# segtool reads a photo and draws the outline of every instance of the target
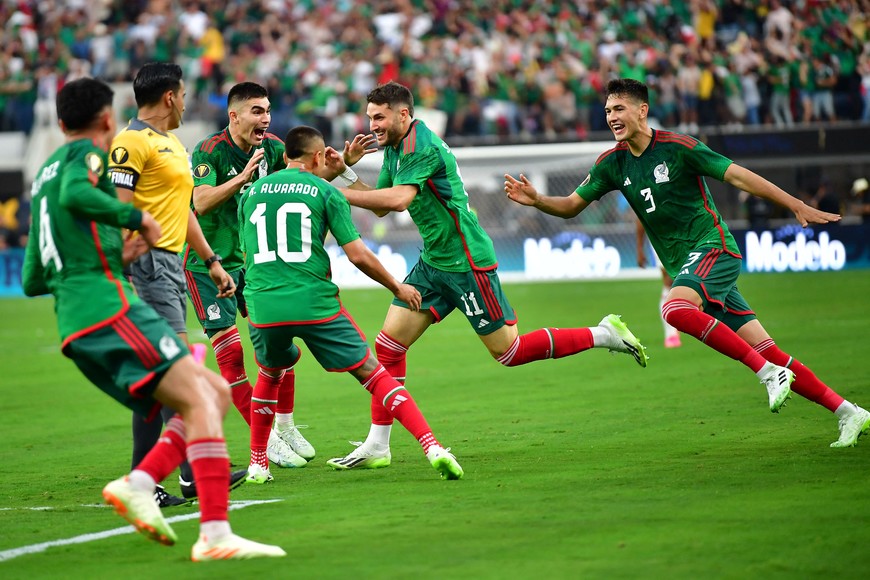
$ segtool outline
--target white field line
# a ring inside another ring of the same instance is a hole
[[[118,528],[94,533],[84,534],[70,538],[56,540],[0,551],[0,563],[20,556],[42,552],[52,547],[85,543],[120,535],[137,532],[133,526],[125,526]],[[272,499],[270,500],[233,501],[229,505],[229,511],[240,509],[254,505],[266,504],[284,501],[280,499]],[[198,518],[201,513],[197,512],[175,516],[165,519],[170,523],[184,521]],[[44,510],[52,508],[28,508],[38,510]],[[8,510],[13,508],[3,508]]]

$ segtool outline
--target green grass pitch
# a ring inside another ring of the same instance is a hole
[[[2,363],[0,521],[1,578],[437,578],[864,578],[870,565],[870,437],[853,449],[829,449],[838,432],[834,416],[796,395],[778,416],[768,412],[765,391],[750,371],[689,338],[681,349],[664,350],[657,310],[658,280],[508,285],[506,291],[519,316],[521,333],[543,326],[588,326],[610,312],[619,313],[650,350],[650,366],[643,370],[628,357],[595,350],[573,357],[506,370],[491,359],[463,318],[455,313],[426,334],[409,353],[408,385],[440,440],[455,452],[467,474],[462,481],[440,481],[409,434],[397,425],[393,432],[393,466],[380,471],[334,472],[324,462],[349,451],[348,439],[363,439],[368,428],[368,396],[350,376],[324,373],[308,353],[298,365],[296,417],[319,456],[303,470],[273,469],[274,484],[246,485],[233,492],[233,500],[282,500],[231,512],[232,526],[243,536],[284,546],[290,555],[284,560],[197,564],[187,560],[198,529],[195,518],[173,524],[181,542],[170,549],[129,533],[10,558],[13,549],[121,528],[123,521],[100,504],[102,485],[129,469],[129,413],[91,386],[59,352],[51,299],[0,300],[0,359]],[[817,274],[744,275],[740,287],[778,344],[808,365],[843,396],[870,406],[866,361],[870,348],[870,272]],[[344,302],[373,344],[390,297],[384,290],[344,291]],[[236,468],[247,466],[247,428],[233,408],[225,423],[229,451]],[[168,516],[196,513],[195,506],[166,510]],[[249,375],[256,376],[250,344],[245,337]],[[174,475],[166,488],[178,493]]]

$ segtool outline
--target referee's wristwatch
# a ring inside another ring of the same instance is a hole
[[[215,254],[205,260],[204,259],[204,264],[208,269],[213,264],[217,262],[218,263],[222,263],[222,258],[219,254]]]

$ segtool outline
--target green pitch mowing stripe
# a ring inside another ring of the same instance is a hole
[[[618,313],[649,350],[649,367],[642,369],[629,357],[594,349],[575,356],[506,369],[494,361],[460,312],[433,326],[408,352],[407,385],[440,442],[454,453],[466,472],[461,481],[441,481],[412,437],[396,423],[391,440],[392,464],[388,469],[338,472],[325,466],[325,459],[344,456],[368,432],[370,397],[351,376],[323,372],[305,347],[297,368],[295,418],[320,455],[303,470],[271,468],[275,481],[268,486],[243,486],[232,492],[235,500],[285,499],[264,507],[233,512],[230,523],[238,533],[283,546],[291,556],[286,561],[249,561],[200,566],[189,562],[189,551],[121,537],[57,548],[0,563],[0,577],[5,579],[124,578],[304,577],[321,579],[538,578],[705,578],[863,578],[870,567],[870,439],[846,450],[827,447],[838,435],[834,415],[796,395],[779,415],[769,413],[766,391],[751,371],[685,335],[682,348],[665,349],[658,305],[660,281],[650,280],[506,285],[505,291],[517,313],[521,334],[543,327],[586,326]],[[8,475],[0,479],[0,506],[17,508],[51,506],[51,511],[0,510],[0,551],[117,527],[121,523],[111,511],[73,507],[97,501],[101,487],[130,466],[130,414],[90,385],[59,351],[51,300],[0,300],[0,461]],[[802,361],[841,394],[863,406],[870,405],[867,358],[870,347],[870,270],[857,272],[743,275],[739,287],[779,346]],[[392,296],[385,290],[344,291],[341,298],[372,346]],[[249,457],[249,428],[233,408],[224,422],[228,451],[237,470]],[[257,376],[245,320],[238,320],[249,376]],[[192,520],[173,525],[192,544],[198,524]],[[176,477],[168,476],[167,491],[177,490]],[[199,332],[191,316],[192,338]]]

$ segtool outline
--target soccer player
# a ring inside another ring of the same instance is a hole
[[[327,233],[332,234],[351,262],[365,274],[388,289],[413,311],[420,308],[421,296],[414,287],[396,281],[365,245],[351,220],[350,207],[342,193],[319,176],[332,175],[323,138],[320,132],[310,127],[301,126],[290,130],[285,138],[287,169],[257,180],[242,196],[238,207],[246,272],[244,294],[248,307],[251,336],[259,369],[255,392],[274,393],[280,386],[285,370],[294,366],[301,354],[293,339],[302,339],[322,367],[331,372],[348,371],[419,441],[429,462],[445,479],[460,479],[464,472],[453,455],[439,444],[409,392],[391,376],[371,354],[363,335],[341,303],[338,288],[331,280],[331,264],[323,243]],[[264,440],[268,427],[253,422],[251,459],[248,482],[264,483],[272,479],[266,459]]]
[[[148,213],[118,200],[115,188],[107,173],[107,151],[116,129],[111,89],[100,81],[88,78],[69,82],[57,93],[57,112],[66,141],[39,170],[32,189],[32,221],[21,282],[27,296],[53,293],[63,353],[102,391],[143,416],[156,416],[162,403],[177,409],[159,442],[129,474],[107,484],[102,493],[109,504],[146,537],[167,545],[175,544],[177,537],[162,515],[154,496],[156,483],[167,477],[187,456],[199,486],[201,511],[200,537],[191,551],[193,561],[286,556],[281,548],[249,541],[233,534],[227,518],[229,463],[221,422],[229,403],[227,384],[221,377],[195,363],[183,341],[164,319],[138,298],[122,273],[122,227],[140,232],[142,239],[124,244],[124,258],[131,259],[161,239],[161,225]]]
[[[645,247],[646,235],[643,225],[640,220],[636,220],[636,249],[638,266],[642,268],[646,267],[648,261]],[[661,265],[657,255],[653,252],[653,263],[658,266],[661,272],[662,286],[659,304],[660,314],[666,300],[673,286],[673,280],[667,272]],[[682,345],[679,331],[662,318],[664,330],[664,346],[667,348],[677,348]]]
[[[791,210],[800,224],[837,222],[841,216],[811,208],[762,177],[715,152],[691,136],[651,129],[648,125],[648,89],[643,83],[628,79],[610,80],[606,89],[605,116],[618,145],[601,155],[579,187],[566,197],[541,196],[526,177],[505,176],[505,191],[511,200],[566,219],[577,215],[593,202],[612,190],[620,190],[642,223],[658,256],[675,282],[661,311],[665,320],[679,330],[698,339],[719,352],[743,363],[756,373],[768,390],[770,411],[777,412],[792,390],[835,413],[839,421],[839,437],[830,447],[853,447],[861,434],[870,429],[870,412],[844,399],[820,380],[810,369],[777,347],[735,286],[742,265],[736,242],[715,206],[705,181],[707,175]]]
[[[149,212],[161,226],[162,235],[152,249],[129,266],[133,284],[141,298],[166,319],[183,340],[187,343],[186,310],[186,286],[181,261],[178,255],[187,240],[208,267],[209,274],[222,297],[232,296],[236,285],[221,265],[221,258],[212,251],[189,207],[193,185],[187,150],[171,131],[180,126],[184,109],[185,89],[181,68],[172,63],[148,63],[140,69],[132,85],[138,109],[137,116],[113,140],[110,156],[110,175],[118,191],[119,198]],[[138,464],[160,437],[161,421],[146,421],[141,415],[134,413],[132,422],[133,442],[132,465]],[[173,496],[160,488],[158,492],[163,506],[182,505],[198,495],[189,466],[185,463],[181,467],[180,484],[184,499]],[[237,472],[232,476],[233,484],[241,483],[244,477],[243,472]],[[164,422],[169,420],[174,412],[165,408],[162,412]]]
[[[617,315],[607,315],[599,325],[589,328],[544,328],[519,336],[516,316],[501,288],[493,244],[472,210],[455,158],[449,147],[422,122],[414,118],[414,105],[411,90],[400,84],[392,82],[374,88],[367,96],[367,116],[378,145],[385,151],[376,190],[357,179],[353,170],[345,167],[354,163],[364,154],[367,141],[357,140],[346,144],[342,160],[335,152],[334,163],[336,171],[344,169],[339,179],[352,188],[343,190],[350,204],[368,209],[380,216],[407,209],[423,240],[423,254],[404,281],[419,290],[424,298],[419,312],[399,297],[393,300],[376,341],[376,355],[389,373],[401,383],[405,382],[407,350],[429,327],[457,309],[463,313],[490,353],[500,364],[512,367],[544,359],[566,357],[597,346],[629,354],[642,366],[646,366],[647,358],[644,348]],[[337,469],[386,467],[391,462],[389,440],[392,421],[388,412],[377,398],[372,398],[372,424],[365,442],[344,458],[332,459],[326,463]]]
[[[204,236],[218,255],[222,256],[223,265],[240,290],[244,287],[244,257],[239,246],[238,200],[253,181],[270,173],[285,168],[283,142],[276,136],[267,132],[271,118],[271,108],[266,89],[256,83],[242,82],[230,88],[227,101],[229,122],[226,128],[205,138],[196,146],[192,158],[194,187],[193,192],[193,206]],[[256,412],[263,404],[265,393],[253,392],[253,406],[256,413],[251,414],[252,390],[244,366],[244,354],[236,323],[237,312],[247,316],[243,297],[238,293],[222,298],[209,273],[209,269],[186,244],[183,253],[187,290],[197,316],[212,344],[221,374],[230,384],[233,401],[249,425],[253,422],[267,422],[271,427],[273,415]],[[315,449],[300,433],[294,422],[295,374],[292,368],[287,371],[278,393],[274,430],[270,430],[267,451],[270,460],[282,467],[302,467],[315,456]]]

